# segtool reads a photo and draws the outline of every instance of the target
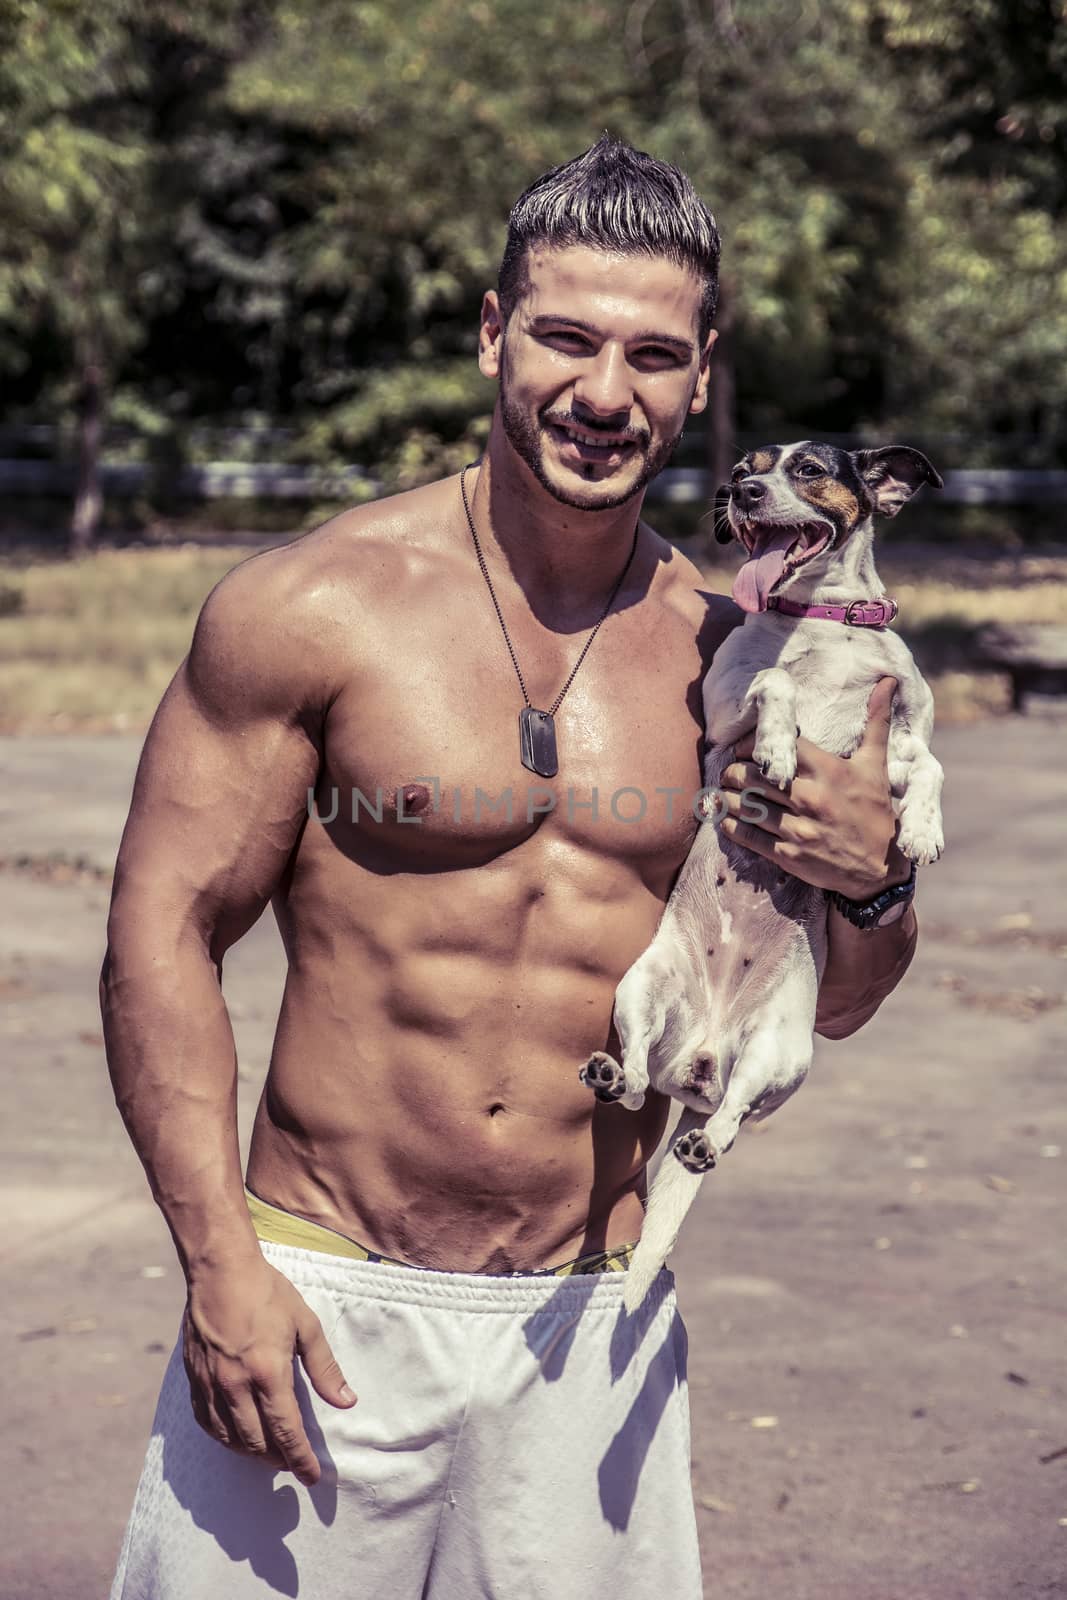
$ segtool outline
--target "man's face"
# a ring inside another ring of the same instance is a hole
[[[502,329],[496,294],[487,294],[483,314],[480,357],[482,372],[499,378],[501,416],[507,440],[540,484],[558,501],[580,509],[601,510],[619,506],[639,492],[665,466],[681,434],[687,416],[705,409],[712,334],[702,350],[697,338],[701,288],[697,275],[661,257],[622,256],[583,245],[558,249],[532,249],[528,258],[529,290]]]

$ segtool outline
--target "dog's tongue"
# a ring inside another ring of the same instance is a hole
[[[766,610],[770,590],[783,574],[788,550],[797,538],[797,528],[788,528],[761,541],[758,554],[747,560],[738,573],[732,587],[733,599],[747,612],[754,613]]]

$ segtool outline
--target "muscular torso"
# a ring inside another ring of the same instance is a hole
[[[577,1076],[590,1050],[611,1047],[612,998],[619,978],[648,942],[696,828],[689,801],[700,786],[700,677],[734,616],[731,604],[698,592],[696,570],[645,529],[629,578],[557,715],[559,775],[546,782],[519,764],[520,690],[470,545],[456,536],[455,479],[392,503],[388,517],[342,522],[288,559],[320,564],[321,653],[329,682],[318,729],[317,815],[306,822],[273,903],[290,964],[271,1067],[255,1126],[247,1181],[261,1197],[406,1261],[455,1270],[495,1272],[552,1265],[638,1236],[645,1162],[663,1132],[667,1105],[654,1095],[640,1114],[598,1104]],[[548,706],[569,673],[597,612],[560,620],[535,616],[506,582],[500,596],[533,704]]]

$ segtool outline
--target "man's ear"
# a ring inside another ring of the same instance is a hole
[[[887,517],[894,517],[925,482],[939,489],[943,487],[943,480],[925,456],[919,450],[905,446],[890,446],[871,450],[862,450],[851,453],[858,472],[871,494],[874,512]]]
[[[499,378],[500,372],[504,325],[497,292],[492,290],[485,292],[482,305],[479,335],[479,366],[482,374],[488,378]]]
[[[706,410],[710,373],[710,356],[718,337],[717,331],[712,330],[701,353],[697,381],[689,408],[690,414],[697,415]]]

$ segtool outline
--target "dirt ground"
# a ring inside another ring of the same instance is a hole
[[[708,1594],[718,1600],[1024,1600],[1067,1593],[1067,1441],[1063,1240],[1067,1131],[1062,1065],[1067,1058],[1067,963],[1063,815],[1067,723],[1035,715],[944,728],[935,746],[947,769],[947,855],[920,875],[921,950],[905,984],[857,1038],[820,1045],[809,1085],[765,1129],[746,1134],[705,1187],[674,1260],[690,1337],[695,1484]],[[181,1276],[110,1098],[95,998],[109,870],[122,825],[139,739],[64,737],[0,739],[0,1045],[4,1090],[0,1326],[7,1354],[0,1593],[7,1600],[95,1600],[106,1593],[182,1302]],[[229,957],[225,986],[238,1034],[245,1127],[267,1062],[282,973],[280,945],[267,919]]]

